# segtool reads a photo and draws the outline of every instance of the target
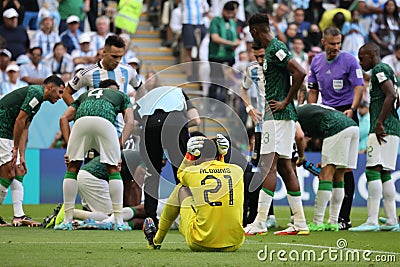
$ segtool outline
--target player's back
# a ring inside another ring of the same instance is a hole
[[[186,168],[181,177],[182,184],[189,187],[193,195],[195,206],[193,207],[196,211],[196,219],[193,223],[192,228],[192,240],[199,245],[207,247],[221,248],[241,244],[244,237],[242,225],[243,209],[243,194],[244,190],[243,179],[243,171],[239,166],[214,160],[205,162],[199,165]]]

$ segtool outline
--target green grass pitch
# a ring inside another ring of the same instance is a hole
[[[267,236],[257,236],[247,237],[241,249],[233,253],[201,253],[191,252],[178,231],[169,231],[161,250],[152,251],[147,249],[145,240],[142,231],[121,232],[111,231],[55,231],[50,229],[19,227],[0,227],[0,252],[1,266],[247,266],[339,266],[400,266],[400,232],[351,233],[347,231],[333,232],[312,233],[308,236],[274,236],[272,228]],[[41,221],[46,216],[51,214],[55,205],[24,205],[25,212],[31,215],[36,220]],[[287,207],[275,207],[279,225],[282,229],[289,220],[289,211]],[[366,215],[366,208],[353,208],[352,213],[353,225],[358,225],[364,222]],[[12,205],[2,205],[0,209],[0,213],[7,221],[11,222],[12,210]],[[306,216],[309,221],[312,217],[312,207],[306,207]],[[340,238],[340,246],[347,242],[347,249],[338,249],[337,243]]]

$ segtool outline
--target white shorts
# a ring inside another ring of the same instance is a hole
[[[82,203],[83,206],[89,209],[93,212],[99,212],[104,213],[108,215],[113,213],[112,203],[109,191],[109,185],[107,181],[97,178],[90,173],[84,170],[79,170],[77,178],[78,188],[78,192],[81,197]]]
[[[398,150],[399,144],[399,137],[394,135],[389,135],[383,138],[386,140],[386,143],[382,141],[380,146],[378,142],[375,133],[370,133],[368,139],[367,143],[366,162],[366,166],[371,167],[379,165],[383,165],[382,166],[384,170],[395,170]]]
[[[359,137],[359,128],[356,126],[351,126],[336,134],[332,136],[323,139],[322,152],[322,168],[329,164],[333,164],[338,168],[348,168],[355,169],[357,166],[358,151]]]
[[[100,162],[112,165],[117,166],[121,156],[119,141],[115,127],[112,123],[105,119],[100,117],[89,116],[78,119],[73,126],[67,148],[67,154],[70,161],[83,161],[85,157],[85,153],[92,148],[96,149],[100,154]]]
[[[12,159],[12,152],[14,145],[14,141],[9,139],[1,138],[0,139],[0,166],[1,166],[11,161]],[[20,162],[20,155],[18,150],[18,152],[16,164],[19,164]]]
[[[293,150],[293,141],[295,137],[295,122],[291,120],[271,120],[267,121],[264,121],[262,127],[261,143],[260,154],[266,154],[275,153],[279,154],[279,158],[284,158],[291,159]]]

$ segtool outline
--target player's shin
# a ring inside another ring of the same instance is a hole
[[[15,178],[10,185],[11,193],[12,191],[12,200],[14,212],[14,217],[21,217],[21,216],[25,215],[22,204],[24,195],[24,189],[22,184],[23,176],[16,176]]]
[[[322,180],[320,180],[318,189],[315,200],[314,209],[314,216],[313,221],[316,225],[320,225],[323,224],[325,211],[327,206],[327,204],[331,197],[332,191],[332,181]]]
[[[268,213],[274,194],[275,193],[265,188],[262,188],[260,191],[259,195],[257,215],[255,220],[263,222],[266,222],[268,214]]]
[[[64,223],[67,223],[72,222],[73,218],[74,209],[75,205],[75,201],[78,189],[77,178],[77,174],[73,172],[69,172],[67,171],[65,175],[63,183],[64,205],[65,214],[64,219]]]
[[[289,205],[293,213],[294,219],[294,225],[299,228],[306,228],[307,226],[303,208],[301,197],[301,191],[295,192],[288,191],[288,195],[287,196]]]
[[[383,174],[381,175],[382,181],[383,203],[384,209],[386,216],[388,225],[393,225],[397,223],[396,213],[395,192],[395,187],[393,182],[391,179],[390,173],[386,173],[388,174]]]
[[[382,195],[382,184],[380,174],[378,171],[368,169],[367,168],[366,173],[368,184],[368,197],[367,202],[368,218],[367,223],[373,225],[378,225],[378,216],[380,204],[380,200]]]
[[[3,203],[8,191],[8,187],[10,186],[11,182],[12,181],[5,178],[0,177],[0,206]]]
[[[109,187],[110,195],[112,202],[113,211],[115,223],[118,224],[123,224],[122,210],[123,206],[123,184],[122,179],[119,172],[115,172],[117,173],[112,173],[109,177]]]
[[[328,225],[329,224],[337,224],[339,215],[340,209],[341,208],[345,193],[344,192],[344,182],[334,182],[333,185],[331,200],[330,204]]]

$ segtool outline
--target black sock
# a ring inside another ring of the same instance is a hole
[[[274,211],[273,200],[271,202],[270,208],[268,214],[268,216],[273,215],[274,215]]]
[[[339,216],[339,218],[347,222],[350,221],[350,214],[353,200],[355,187],[354,178],[353,172],[346,172],[344,176],[344,185],[345,195],[342,204]]]

